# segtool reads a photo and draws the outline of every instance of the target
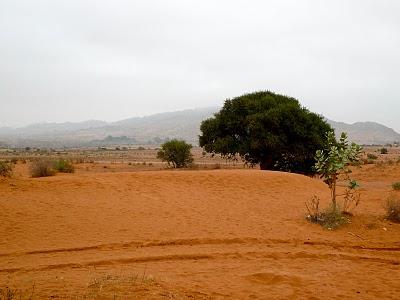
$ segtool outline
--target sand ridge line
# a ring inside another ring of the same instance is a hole
[[[250,244],[248,245],[256,244],[271,245],[281,244],[304,245],[330,247],[336,249],[351,249],[360,250],[381,251],[396,252],[400,251],[400,247],[369,247],[362,245],[344,245],[335,243],[304,241],[292,239],[285,240],[281,239],[263,239],[251,237],[243,237],[245,238],[211,239],[213,238],[185,239],[180,239],[160,241],[140,242],[135,241],[118,243],[101,244],[90,246],[66,248],[37,250],[21,252],[0,253],[0,257],[33,255],[40,254],[47,254],[60,253],[75,252],[95,250],[114,250],[130,248],[132,247],[137,248],[144,248],[172,246],[185,246],[208,245]]]
[[[160,262],[170,261],[193,260],[193,261],[202,260],[231,259],[316,259],[329,260],[336,259],[352,261],[366,261],[378,263],[382,263],[392,265],[400,265],[400,259],[386,258],[355,254],[338,253],[315,251],[314,253],[303,250],[297,251],[291,251],[286,248],[282,251],[248,251],[242,252],[238,251],[202,253],[180,254],[157,255],[153,256],[129,257],[91,261],[79,263],[69,263],[53,264],[31,268],[10,268],[0,269],[0,273],[30,272],[33,271],[46,271],[55,269],[76,268],[84,268],[92,266],[102,266],[137,263]]]

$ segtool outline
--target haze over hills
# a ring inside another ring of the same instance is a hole
[[[195,109],[163,113],[142,117],[136,117],[110,123],[97,120],[73,123],[69,122],[63,123],[41,123],[19,128],[12,128],[6,127],[0,128],[0,146],[8,145],[14,147],[86,147],[132,144],[159,144],[168,139],[176,138],[183,139],[195,145],[198,143],[199,128],[202,121],[210,117],[219,110],[218,106]],[[336,129],[336,133],[347,132],[350,140],[362,144],[386,144],[400,141],[400,134],[388,127],[375,122],[360,122],[349,124],[327,120]]]

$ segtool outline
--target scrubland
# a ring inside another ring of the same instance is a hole
[[[393,185],[400,181],[400,148],[389,149],[389,154],[381,154],[378,148],[366,148],[363,165],[352,167],[353,176],[360,184],[361,201],[349,223],[335,230],[328,230],[307,221],[305,203],[317,195],[324,206],[330,202],[329,188],[320,179],[287,173],[262,171],[245,167],[241,164],[202,154],[200,149],[194,149],[195,165],[185,170],[171,170],[157,160],[155,149],[133,150],[64,150],[47,152],[25,151],[0,154],[1,160],[7,160],[14,165],[12,177],[0,178],[0,299],[281,299],[398,299],[400,295],[400,224],[387,219],[387,199],[400,199],[400,193]],[[40,158],[52,159],[63,158],[74,162],[74,173],[58,173],[50,177],[31,178],[30,165]]]

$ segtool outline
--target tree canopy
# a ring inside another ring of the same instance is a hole
[[[333,131],[329,124],[320,116],[301,106],[298,100],[268,91],[261,91],[226,100],[221,110],[212,117],[202,122],[200,129],[199,143],[208,153],[217,153],[229,158],[238,154],[248,164],[252,165],[260,164],[261,169],[288,171],[306,174],[314,174],[314,155],[317,150],[326,148],[326,133]]]

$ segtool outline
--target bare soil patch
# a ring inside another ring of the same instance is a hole
[[[327,299],[366,299],[398,299],[400,295],[400,225],[385,220],[383,205],[387,197],[394,193],[390,184],[400,178],[400,165],[369,165],[354,169],[354,176],[362,185],[362,203],[356,211],[351,223],[335,231],[328,231],[305,220],[305,202],[317,194],[326,205],[329,200],[329,189],[320,180],[293,174],[250,170],[169,171],[123,172],[117,169],[113,172],[83,170],[73,174],[59,174],[54,177],[32,179],[25,174],[27,165],[17,164],[14,178],[0,180],[0,288],[8,288],[16,292],[15,299],[27,299],[32,294],[34,299],[58,298],[89,299]]]

